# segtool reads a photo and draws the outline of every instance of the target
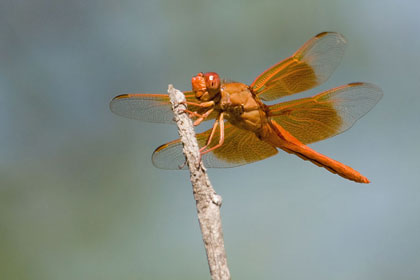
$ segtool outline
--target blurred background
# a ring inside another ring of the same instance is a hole
[[[208,266],[197,220],[188,172],[158,170],[152,164],[150,158],[156,146],[178,137],[175,126],[144,123],[119,117],[109,112],[109,102],[116,94],[133,92],[164,93],[171,82],[180,90],[190,90],[190,77],[200,71],[217,71],[222,77],[248,83],[268,67],[290,55],[311,37],[322,31],[338,31],[348,39],[348,47],[342,63],[327,83],[316,89],[311,94],[349,82],[364,81],[375,83],[384,89],[384,97],[375,108],[346,133],[312,145],[314,149],[355,168],[372,181],[370,185],[356,184],[283,152],[264,161],[233,169],[208,170],[216,192],[223,196],[222,218],[229,265],[234,279],[330,279],[353,280],[420,279],[420,169],[419,164],[420,112],[420,31],[419,1],[397,0],[201,1],[133,1],[0,0],[0,279],[209,279]]]

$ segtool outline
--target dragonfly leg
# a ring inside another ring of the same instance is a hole
[[[188,113],[190,118],[193,117],[201,118],[204,116],[201,114],[197,113],[197,112],[186,109],[182,111],[185,113]]]
[[[224,142],[224,129],[223,112],[219,114],[219,119],[216,121],[211,134],[208,141],[207,145],[200,149],[200,154],[201,156],[214,150],[222,146]],[[207,148],[210,143],[212,137],[213,137],[215,129],[217,126],[218,123],[220,127],[220,132],[219,143],[209,149],[205,150],[202,148]]]
[[[186,102],[182,102],[187,105],[196,106],[201,108],[205,108],[214,106],[215,104],[215,102],[214,101],[200,102],[201,103],[196,102],[184,101]]]
[[[222,124],[221,125],[221,129],[223,128],[221,131],[221,135],[224,135],[224,130],[223,116],[220,115],[224,114],[222,112],[219,116],[219,117],[214,123],[212,130],[208,139],[207,140],[206,145],[199,149],[200,154],[198,162],[198,164],[200,164],[202,157],[202,155],[208,152],[208,151],[203,152],[210,144],[212,140],[218,125],[219,125],[221,119]],[[186,160],[185,160],[183,164],[178,166],[179,169],[183,169],[187,163]],[[210,151],[215,149],[217,145],[214,147],[212,147]],[[209,110],[209,111],[213,111],[213,109]],[[211,112],[210,113],[206,112],[206,113],[210,114]],[[219,143],[220,145],[220,140]]]
[[[194,122],[194,126],[197,126],[209,116],[214,110],[214,108],[212,108],[210,109],[203,114],[196,120]]]
[[[214,111],[214,108],[211,108],[203,114],[198,113],[194,111],[191,111],[187,109],[183,110],[184,113],[188,113],[190,118],[194,117],[198,117],[197,118],[194,122],[194,126],[198,126],[203,121]]]
[[[183,104],[187,106],[189,105],[194,106],[201,108],[215,107],[215,103],[214,101],[200,102],[202,103],[195,102],[185,101],[180,103]],[[186,109],[185,109],[182,111],[190,114],[190,118],[192,116],[195,116],[200,118],[202,115],[196,112]]]
[[[212,130],[208,139],[207,140],[206,145],[200,148],[200,154],[209,146],[212,140],[216,130],[219,123],[219,122],[218,118],[214,123],[213,128],[212,126]]]

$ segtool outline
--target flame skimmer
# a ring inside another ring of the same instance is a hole
[[[261,160],[272,156],[278,152],[277,148],[298,156],[345,178],[360,183],[369,183],[368,179],[352,168],[315,151],[306,145],[334,136],[350,128],[355,122],[369,111],[382,97],[382,90],[373,84],[357,82],[345,85],[322,92],[314,96],[266,106],[262,101],[269,101],[305,91],[321,84],[327,80],[340,62],[347,42],[341,34],[330,32],[324,32],[317,35],[304,44],[296,53],[271,67],[258,76],[250,86],[242,83],[223,81],[215,72],[200,73],[192,78],[192,91],[184,92],[188,106],[188,110],[196,125],[206,120],[215,119],[213,128],[198,134],[197,139],[201,147],[202,159],[206,167],[233,167]],[[173,118],[168,94],[122,94],[114,98],[110,104],[111,110],[118,115],[134,119],[159,123],[171,123]],[[160,146],[153,152],[152,161],[156,167],[166,169],[178,169],[183,163],[182,145],[179,139]]]

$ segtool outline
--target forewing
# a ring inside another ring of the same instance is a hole
[[[269,144],[259,139],[250,131],[240,129],[226,122],[225,127],[225,139],[223,145],[219,148],[202,156],[203,164],[209,168],[223,168],[239,166],[261,160],[271,156],[277,153],[277,149]],[[185,160],[182,149],[183,147],[179,139],[158,147],[154,152],[152,156],[152,162],[156,167],[164,169],[177,169],[184,164]],[[200,147],[204,146],[206,143],[212,129],[196,135]],[[219,132],[216,132],[210,147],[216,145],[219,140]],[[184,165],[183,169],[188,168]]]
[[[383,94],[381,89],[373,84],[365,83],[353,83],[325,91],[312,97],[299,99],[269,106],[269,116],[304,144],[320,141],[338,134],[350,128],[354,123],[368,112],[381,98]]]
[[[268,69],[255,79],[251,86],[255,93],[263,100],[267,101],[308,90],[326,81],[337,67],[343,56],[346,44],[346,40],[341,34],[332,32],[324,32],[317,35],[308,41],[292,56],[276,64]]]
[[[156,123],[173,123],[173,114],[170,102],[169,95],[165,94],[123,94],[115,97],[110,103],[110,107],[111,111],[118,115],[128,118],[133,119]],[[196,99],[194,94],[191,90],[190,92],[184,92],[187,101],[199,103],[199,100]],[[188,109],[192,111],[200,111],[204,110],[194,105],[188,105]],[[214,118],[214,115],[210,115],[208,119]]]

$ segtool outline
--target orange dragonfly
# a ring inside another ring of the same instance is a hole
[[[213,127],[207,131],[197,134],[197,139],[201,148],[202,159],[205,166],[219,168],[234,167],[258,161],[274,155],[278,152],[277,148],[298,156],[345,178],[360,183],[369,183],[368,179],[352,168],[315,151],[306,145],[334,136],[350,128],[355,122],[369,111],[382,97],[382,90],[373,84],[358,82],[345,85],[322,92],[314,96],[270,105],[263,104],[262,100],[269,101],[305,91],[321,84],[327,80],[340,62],[347,42],[341,34],[330,32],[324,32],[317,35],[304,44],[296,53],[266,70],[255,79],[250,85],[222,80],[215,72],[200,73],[192,78],[192,91],[184,92],[188,107],[187,111],[194,120],[195,126],[206,120],[215,119]],[[168,94],[122,94],[114,98],[110,104],[111,111],[123,117],[158,123],[173,123],[173,116]],[[153,153],[152,160],[156,167],[164,169],[179,169],[185,160],[180,139],[159,146]]]

